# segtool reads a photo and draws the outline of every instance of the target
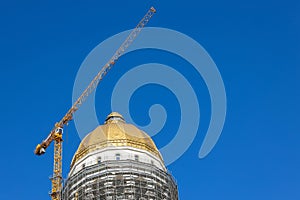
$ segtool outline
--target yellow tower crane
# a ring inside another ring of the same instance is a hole
[[[149,21],[156,11],[154,7],[151,7],[146,14],[125,40],[112,57],[103,67],[91,82],[81,95],[75,102],[65,115],[60,121],[56,123],[46,139],[36,146],[36,148],[34,152],[36,155],[40,155],[44,154],[48,146],[54,141],[54,161],[53,176],[51,179],[52,186],[51,195],[51,200],[61,200],[62,184],[62,141],[63,129],[66,124],[73,118],[73,115],[83,103],[86,99],[95,89],[99,83],[116,62],[120,56],[122,56],[126,50],[138,35],[142,29]]]

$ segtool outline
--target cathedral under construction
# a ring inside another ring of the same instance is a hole
[[[171,175],[167,170],[165,166],[161,155],[152,139],[144,132],[133,125],[126,123],[123,117],[119,113],[113,112],[107,116],[104,125],[99,126],[85,137],[82,141],[73,157],[69,174],[63,188],[62,195],[63,200],[124,200],[132,199],[139,200],[178,200],[178,192],[176,183]]]

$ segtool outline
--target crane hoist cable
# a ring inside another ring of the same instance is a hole
[[[125,51],[131,44],[139,34],[144,26],[147,24],[156,11],[154,7],[151,7],[146,14],[138,24],[132,31],[126,39],[117,50],[111,58],[102,68],[79,97],[68,111],[60,121],[56,123],[50,132],[46,139],[36,146],[34,153],[37,155],[41,155],[45,153],[48,146],[54,141],[54,158],[53,177],[50,178],[52,183],[52,190],[50,194],[52,199],[53,200],[61,200],[62,178],[62,141],[63,130],[64,126],[68,124],[69,121],[73,119],[74,114],[85,101],[90,94],[94,91],[99,83],[113,66],[119,58],[123,55]]]

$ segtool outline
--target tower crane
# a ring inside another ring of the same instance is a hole
[[[126,39],[122,44],[117,50],[111,58],[102,68],[94,78],[88,86],[74,103],[61,120],[55,124],[46,139],[36,146],[34,153],[37,155],[41,155],[45,153],[48,146],[54,141],[54,157],[53,176],[49,179],[51,179],[52,187],[50,195],[52,200],[61,200],[62,184],[62,146],[63,138],[62,140],[64,126],[68,124],[69,121],[73,119],[74,114],[85,101],[90,94],[94,91],[99,83],[113,66],[119,58],[123,55],[125,51],[131,44],[141,31],[143,27],[147,24],[156,11],[154,7],[151,7],[146,14],[138,24],[132,31]]]

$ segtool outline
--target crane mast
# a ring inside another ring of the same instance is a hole
[[[101,69],[88,86],[74,103],[72,106],[60,121],[56,123],[50,132],[46,139],[36,146],[34,153],[37,155],[41,155],[45,153],[48,146],[54,141],[54,157],[53,176],[51,177],[52,189],[50,193],[52,200],[61,200],[62,184],[62,142],[63,128],[69,121],[73,119],[73,115],[78,109],[85,101],[88,96],[94,91],[99,83],[113,66],[118,59],[123,55],[125,51],[131,44],[141,31],[143,27],[147,24],[156,11],[154,7],[151,7],[146,14],[138,24],[133,30],[107,63]]]

